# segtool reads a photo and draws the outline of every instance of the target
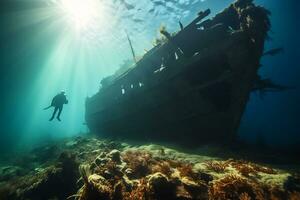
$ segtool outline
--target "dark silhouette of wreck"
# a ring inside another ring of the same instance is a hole
[[[108,83],[102,86],[101,90],[94,96],[86,100],[86,122],[91,131],[100,135],[116,138],[152,139],[156,140],[190,144],[196,144],[210,141],[217,142],[229,141],[234,139],[243,113],[253,87],[257,87],[257,72],[260,65],[260,59],[263,55],[264,43],[268,36],[267,34],[270,28],[269,13],[265,8],[256,5],[250,0],[238,0],[213,18],[204,20],[210,13],[210,9],[199,13],[197,18],[177,33],[169,34],[165,30],[160,32],[166,37],[167,42],[159,44],[145,54],[134,66],[124,73],[116,77]]]

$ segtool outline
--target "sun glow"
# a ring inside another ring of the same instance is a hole
[[[78,28],[79,30],[86,29],[93,26],[97,23],[99,23],[99,19],[103,17],[102,14],[102,9],[100,1],[94,0],[61,0],[60,5],[64,13],[70,22]]]

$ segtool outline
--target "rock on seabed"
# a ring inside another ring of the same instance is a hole
[[[243,200],[256,199],[260,200],[265,199],[300,200],[300,176],[293,170],[283,170],[267,164],[260,164],[238,158],[234,159],[210,156],[204,153],[198,153],[190,154],[160,145],[151,144],[140,146],[88,137],[77,137],[79,138],[65,140],[51,145],[52,149],[49,154],[32,151],[30,155],[36,159],[26,161],[27,155],[20,155],[17,161],[9,163],[5,166],[0,166],[0,199],[7,200],[73,199],[82,200],[106,199],[111,200],[160,200],[183,200],[202,199],[215,200],[232,199]]]

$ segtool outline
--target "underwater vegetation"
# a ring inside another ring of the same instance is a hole
[[[75,139],[62,141],[37,148],[28,153],[23,155],[23,159],[16,160],[12,158],[9,165],[1,167],[0,180],[0,199],[9,200],[17,200],[64,199],[89,200],[99,199],[108,200],[146,200],[165,199],[184,200],[200,199],[215,200],[232,199],[245,200],[256,199],[260,200],[267,199],[273,200],[282,199],[296,200],[300,198],[300,176],[295,172],[275,168],[271,166],[238,159],[225,159],[194,154],[189,154],[158,145],[133,146],[126,143],[113,142],[90,137],[88,138],[79,137]]]

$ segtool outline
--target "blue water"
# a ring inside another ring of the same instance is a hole
[[[178,20],[181,20],[184,25],[190,22],[200,10],[211,8],[212,16],[233,2],[229,0],[182,0],[178,1],[140,0],[129,0],[99,1],[100,14],[95,14],[88,25],[79,24],[74,21],[75,12],[70,14],[69,10],[61,7],[61,1],[50,0],[38,1],[13,1],[0,1],[0,30],[1,104],[0,116],[1,122],[0,149],[29,146],[33,144],[59,138],[85,134],[88,130],[84,123],[84,102],[86,97],[91,96],[98,91],[101,78],[113,74],[124,60],[131,59],[131,55],[125,33],[126,30],[131,38],[137,55],[142,55],[145,49],[149,51],[155,38],[159,36],[158,30],[161,25],[165,25],[169,31],[179,31]],[[295,89],[278,93],[268,93],[261,99],[256,93],[252,94],[240,127],[239,134],[242,139],[249,142],[255,142],[258,136],[264,138],[267,143],[277,146],[300,143],[299,130],[300,95],[299,40],[298,36],[299,26],[297,10],[299,2],[295,0],[281,1],[257,0],[258,4],[262,5],[271,11],[272,31],[270,35],[272,39],[266,43],[266,49],[284,46],[285,52],[276,56],[263,58],[260,73],[263,77],[271,78],[274,82],[296,87]],[[50,104],[52,97],[64,89],[68,96],[69,104],[65,106],[62,115],[62,122],[55,121],[49,122],[51,110],[43,111],[42,109]],[[85,17],[80,22],[85,23]]]

